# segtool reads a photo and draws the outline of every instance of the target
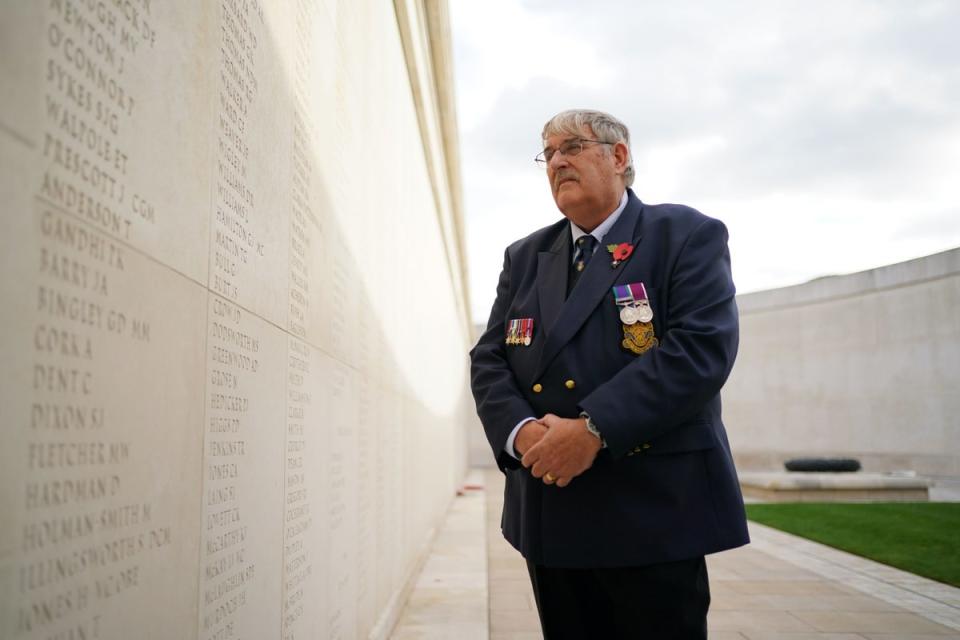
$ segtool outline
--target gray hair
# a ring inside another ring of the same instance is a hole
[[[625,186],[632,186],[634,179],[635,173],[628,129],[621,121],[609,114],[595,110],[575,109],[561,112],[550,119],[544,126],[542,133],[543,143],[550,135],[565,134],[576,136],[582,136],[584,126],[589,127],[597,141],[612,143],[622,142],[627,146],[628,152],[627,166],[624,175]]]

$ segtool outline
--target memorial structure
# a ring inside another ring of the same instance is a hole
[[[960,331],[960,248],[855,274],[822,278],[800,285],[738,296],[741,318],[740,354],[723,394],[725,419],[739,470],[782,470],[785,459],[800,457],[852,457],[860,460],[866,472],[912,471],[929,476],[960,477]]]
[[[153,638],[215,640],[385,637],[403,600],[404,589],[464,473],[469,399],[465,357],[469,341],[447,18],[440,0],[386,2],[221,0],[176,3],[147,0],[16,0],[0,7],[0,190],[3,212],[0,287],[0,638],[66,640]]]

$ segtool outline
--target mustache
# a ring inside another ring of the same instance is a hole
[[[575,181],[579,179],[575,171],[569,170],[564,170],[557,173],[554,177],[554,187],[559,187],[560,183],[565,180],[570,179],[575,180]]]

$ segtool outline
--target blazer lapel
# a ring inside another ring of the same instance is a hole
[[[561,230],[556,239],[548,251],[538,252],[537,291],[544,337],[548,336],[559,314],[564,302],[568,275],[571,238],[569,224],[561,225]]]
[[[570,295],[560,307],[558,316],[551,323],[537,369],[535,377],[539,377],[564,345],[572,338],[605,296],[636,251],[641,240],[639,220],[643,205],[630,191],[628,202],[619,219],[604,237],[602,246],[598,248]],[[633,243],[634,253],[616,268],[611,267],[612,257],[606,250],[607,244]],[[552,283],[552,290],[547,292],[540,288],[541,312],[547,312],[543,305],[544,296],[553,303],[558,291],[561,301],[565,292],[565,279],[559,279],[559,285]],[[563,273],[570,267],[561,258]],[[551,265],[551,274],[560,268],[555,265]],[[542,260],[544,252],[539,254]]]

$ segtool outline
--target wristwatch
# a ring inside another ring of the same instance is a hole
[[[587,430],[601,441],[601,448],[606,448],[607,444],[605,440],[602,436],[599,430],[589,415],[585,412],[581,412],[579,416],[585,419],[586,427]]]

